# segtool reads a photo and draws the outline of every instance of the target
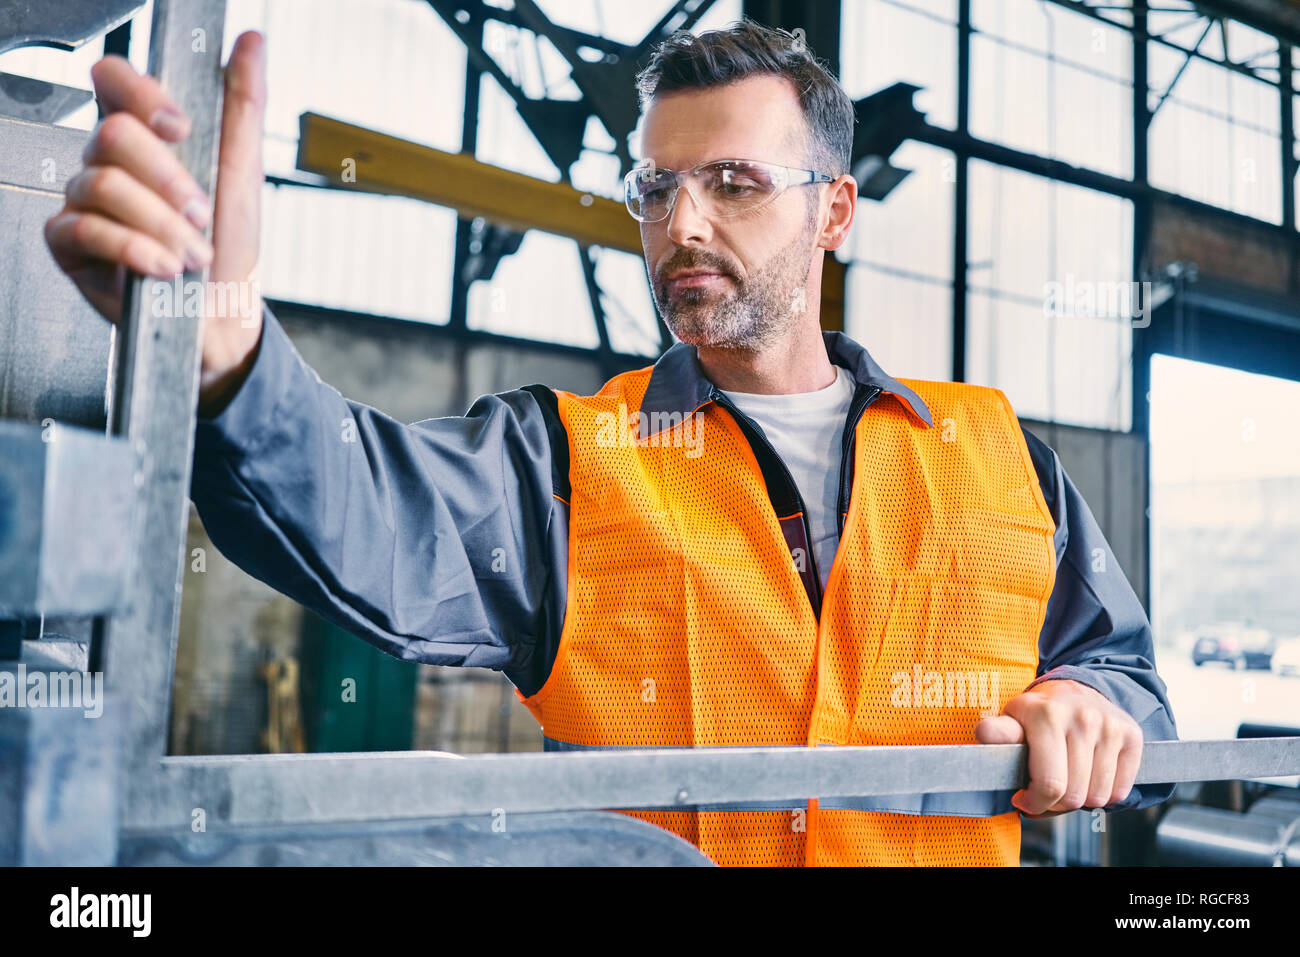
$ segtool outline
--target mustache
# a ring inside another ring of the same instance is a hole
[[[723,275],[734,280],[738,280],[736,273],[725,260],[715,254],[698,251],[675,254],[657,270],[657,282],[661,285],[665,284],[667,275],[672,272],[681,269],[699,268],[717,271]]]

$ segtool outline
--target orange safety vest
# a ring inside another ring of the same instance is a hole
[[[851,499],[819,614],[815,613],[767,492],[757,459],[735,417],[714,401],[694,412],[701,432],[692,443],[670,441],[668,430],[639,443],[635,420],[652,368],[616,375],[593,397],[557,391],[558,409],[569,439],[571,488],[567,604],[557,657],[542,689],[524,700],[553,748],[974,744],[974,725],[986,714],[996,714],[1037,676],[1039,637],[1055,577],[1054,525],[1014,412],[1001,390],[965,384],[901,379],[929,406],[938,427],[917,426],[897,398],[877,403],[857,422]],[[1019,813],[944,814],[943,794],[894,798],[811,800],[793,805],[624,811],[682,836],[723,865],[1017,865],[1020,840]]]

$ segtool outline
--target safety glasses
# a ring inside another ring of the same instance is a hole
[[[658,222],[667,218],[674,208],[680,187],[685,186],[699,209],[709,218],[727,218],[759,210],[773,201],[789,187],[834,181],[834,177],[818,171],[792,168],[759,161],[738,159],[721,159],[704,163],[686,171],[673,171],[649,163],[633,169],[625,178],[625,203],[632,216],[640,222]]]

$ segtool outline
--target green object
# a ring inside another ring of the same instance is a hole
[[[301,649],[301,700],[306,748],[312,752],[335,752],[411,750],[414,738],[416,688],[418,665],[388,655],[346,631],[304,609]]]

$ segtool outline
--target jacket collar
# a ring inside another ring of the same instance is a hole
[[[713,384],[708,378],[699,362],[696,347],[677,341],[654,364],[641,407],[640,423],[648,430],[654,422],[681,421],[712,400]],[[927,427],[933,427],[932,417],[926,405],[915,392],[885,373],[865,348],[842,332],[824,329],[822,333],[830,362],[848,369],[858,386],[875,387],[898,398],[909,412]]]

